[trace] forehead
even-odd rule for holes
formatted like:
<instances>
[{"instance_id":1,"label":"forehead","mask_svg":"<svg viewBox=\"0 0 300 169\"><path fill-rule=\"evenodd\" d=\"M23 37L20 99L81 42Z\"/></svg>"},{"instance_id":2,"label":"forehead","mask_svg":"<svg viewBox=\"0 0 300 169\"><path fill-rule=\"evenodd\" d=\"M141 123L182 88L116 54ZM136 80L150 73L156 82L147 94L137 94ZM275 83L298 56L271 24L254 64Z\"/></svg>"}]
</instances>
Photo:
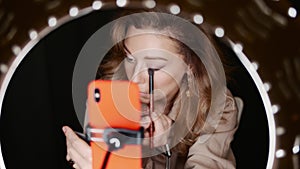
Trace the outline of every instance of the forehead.
<instances>
[{"instance_id":1,"label":"forehead","mask_svg":"<svg viewBox=\"0 0 300 169\"><path fill-rule=\"evenodd\" d=\"M166 33L155 31L157 30L149 29L137 29L133 26L128 29L126 36L125 44L128 49L131 53L137 52L143 50L147 50L151 49L156 50L154 49L161 50L166 50L169 52L174 53L178 53L178 46L175 42L175 41L170 39L166 34Z\"/></svg>"}]
</instances>

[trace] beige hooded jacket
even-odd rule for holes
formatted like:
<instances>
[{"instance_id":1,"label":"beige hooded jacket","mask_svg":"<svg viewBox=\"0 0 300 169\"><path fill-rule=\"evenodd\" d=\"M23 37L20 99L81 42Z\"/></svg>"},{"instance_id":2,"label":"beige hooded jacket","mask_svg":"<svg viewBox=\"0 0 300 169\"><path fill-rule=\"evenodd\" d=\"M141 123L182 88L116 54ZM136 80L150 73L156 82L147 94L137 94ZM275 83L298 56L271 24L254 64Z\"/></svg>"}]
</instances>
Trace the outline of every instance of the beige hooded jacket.
<instances>
[{"instance_id":1,"label":"beige hooded jacket","mask_svg":"<svg viewBox=\"0 0 300 169\"><path fill-rule=\"evenodd\" d=\"M230 92L228 92L226 98L226 102L224 111L217 127L214 133L208 134L200 135L197 140L189 149L187 156L181 156L177 153L172 151L172 155L170 161L171 169L235 169L235 159L232 151L230 145L231 141L233 140L234 134L238 126L238 112L235 100L232 96ZM162 154L148 158L143 160L143 167L146 169L166 169L166 157Z\"/></svg>"}]
</instances>

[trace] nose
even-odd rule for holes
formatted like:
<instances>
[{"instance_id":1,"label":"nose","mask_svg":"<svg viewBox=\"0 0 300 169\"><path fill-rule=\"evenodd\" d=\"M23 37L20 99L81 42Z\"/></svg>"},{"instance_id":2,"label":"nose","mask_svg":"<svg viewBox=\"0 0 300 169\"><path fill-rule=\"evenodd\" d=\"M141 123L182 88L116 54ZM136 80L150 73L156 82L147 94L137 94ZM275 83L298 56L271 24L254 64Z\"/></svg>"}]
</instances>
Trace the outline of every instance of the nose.
<instances>
[{"instance_id":1,"label":"nose","mask_svg":"<svg viewBox=\"0 0 300 169\"><path fill-rule=\"evenodd\" d=\"M143 84L147 82L148 77L147 68L145 67L139 67L137 66L134 71L131 81L132 81L138 84Z\"/></svg>"}]
</instances>

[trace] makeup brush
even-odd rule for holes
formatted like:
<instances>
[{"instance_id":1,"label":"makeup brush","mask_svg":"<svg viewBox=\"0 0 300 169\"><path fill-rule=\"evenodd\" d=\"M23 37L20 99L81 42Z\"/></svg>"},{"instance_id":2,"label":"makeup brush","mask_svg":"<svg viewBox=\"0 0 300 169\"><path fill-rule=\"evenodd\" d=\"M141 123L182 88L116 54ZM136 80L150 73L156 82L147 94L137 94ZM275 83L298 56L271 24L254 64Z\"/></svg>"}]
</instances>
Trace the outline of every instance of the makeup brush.
<instances>
[{"instance_id":1,"label":"makeup brush","mask_svg":"<svg viewBox=\"0 0 300 169\"><path fill-rule=\"evenodd\" d=\"M154 124L152 117L152 113L154 112L154 69L149 68L148 70L149 78L149 93L150 97L149 112L150 123L149 130L150 146L150 148L153 148L154 147L153 138L153 134L155 129Z\"/></svg>"}]
</instances>

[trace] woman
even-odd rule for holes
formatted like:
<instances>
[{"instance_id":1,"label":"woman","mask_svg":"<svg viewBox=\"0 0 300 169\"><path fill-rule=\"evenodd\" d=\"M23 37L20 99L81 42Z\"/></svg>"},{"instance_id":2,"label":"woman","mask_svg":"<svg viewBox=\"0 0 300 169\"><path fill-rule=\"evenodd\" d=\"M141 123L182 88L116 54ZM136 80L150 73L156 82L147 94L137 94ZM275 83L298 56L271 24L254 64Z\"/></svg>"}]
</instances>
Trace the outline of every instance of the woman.
<instances>
[{"instance_id":1,"label":"woman","mask_svg":"<svg viewBox=\"0 0 300 169\"><path fill-rule=\"evenodd\" d=\"M172 153L171 160L171 168L235 168L235 160L230 145L237 127L237 109L232 95L226 86L223 68L218 55L213 45L205 35L196 27L178 17L162 13L148 12L134 14L116 21L112 30L112 39L116 45L102 62L99 68L99 78L106 79L129 80L138 84L140 91L140 100L142 104L142 117L141 124L145 129L145 138L150 136L151 118L154 124L153 141L154 147L160 147L164 145L170 145ZM91 151L88 145L77 137L69 127L65 126L63 130L67 140L67 160L72 159L75 163L73 168L91 168ZM165 155L149 152L143 157L143 168L165 168ZM150 98L148 69L154 70L154 113L148 115ZM144 139L149 141L152 139Z\"/></svg>"}]
</instances>

